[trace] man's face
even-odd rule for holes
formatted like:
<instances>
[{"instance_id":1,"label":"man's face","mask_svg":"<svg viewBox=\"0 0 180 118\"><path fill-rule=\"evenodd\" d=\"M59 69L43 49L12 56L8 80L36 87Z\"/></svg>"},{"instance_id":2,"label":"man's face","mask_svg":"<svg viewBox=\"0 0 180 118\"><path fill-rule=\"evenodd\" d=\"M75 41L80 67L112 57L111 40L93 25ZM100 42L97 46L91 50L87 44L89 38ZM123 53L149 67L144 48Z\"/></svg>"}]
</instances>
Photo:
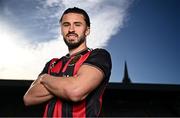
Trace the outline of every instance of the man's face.
<instances>
[{"instance_id":1,"label":"man's face","mask_svg":"<svg viewBox=\"0 0 180 118\"><path fill-rule=\"evenodd\" d=\"M67 45L69 49L73 49L78 47L79 46L83 43L85 43L86 36L88 35L90 31L89 26L88 28L84 19L84 16L80 14L74 13L67 13L69 14L65 14L62 19L61 25L61 29L64 40Z\"/></svg>"}]
</instances>

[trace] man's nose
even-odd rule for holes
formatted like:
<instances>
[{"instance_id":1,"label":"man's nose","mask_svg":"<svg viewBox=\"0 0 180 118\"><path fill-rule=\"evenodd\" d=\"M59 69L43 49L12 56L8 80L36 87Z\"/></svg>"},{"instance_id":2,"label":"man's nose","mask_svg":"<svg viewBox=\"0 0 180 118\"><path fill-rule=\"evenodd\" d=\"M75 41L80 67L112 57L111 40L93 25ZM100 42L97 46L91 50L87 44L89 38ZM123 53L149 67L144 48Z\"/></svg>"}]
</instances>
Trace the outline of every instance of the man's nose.
<instances>
[{"instance_id":1,"label":"man's nose","mask_svg":"<svg viewBox=\"0 0 180 118\"><path fill-rule=\"evenodd\" d=\"M70 32L74 31L74 25L70 25L69 30Z\"/></svg>"}]
</instances>

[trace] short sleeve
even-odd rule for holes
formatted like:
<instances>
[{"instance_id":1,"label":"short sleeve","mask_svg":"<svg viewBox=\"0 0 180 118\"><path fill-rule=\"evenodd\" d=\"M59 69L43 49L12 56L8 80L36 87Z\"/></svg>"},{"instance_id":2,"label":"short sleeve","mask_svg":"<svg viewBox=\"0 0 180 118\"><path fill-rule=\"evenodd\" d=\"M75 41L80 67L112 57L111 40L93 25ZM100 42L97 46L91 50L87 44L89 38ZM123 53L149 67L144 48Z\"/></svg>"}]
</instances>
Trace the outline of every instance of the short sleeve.
<instances>
[{"instance_id":1,"label":"short sleeve","mask_svg":"<svg viewBox=\"0 0 180 118\"><path fill-rule=\"evenodd\" d=\"M46 63L45 66L39 75L46 74L48 73L48 69L50 64L50 61Z\"/></svg>"},{"instance_id":2,"label":"short sleeve","mask_svg":"<svg viewBox=\"0 0 180 118\"><path fill-rule=\"evenodd\" d=\"M88 64L96 67L102 71L104 74L106 79L107 78L109 79L111 72L112 64L111 60L111 56L110 56L109 52L104 49L96 49L92 50L92 51L90 55L87 59L83 64Z\"/></svg>"}]
</instances>

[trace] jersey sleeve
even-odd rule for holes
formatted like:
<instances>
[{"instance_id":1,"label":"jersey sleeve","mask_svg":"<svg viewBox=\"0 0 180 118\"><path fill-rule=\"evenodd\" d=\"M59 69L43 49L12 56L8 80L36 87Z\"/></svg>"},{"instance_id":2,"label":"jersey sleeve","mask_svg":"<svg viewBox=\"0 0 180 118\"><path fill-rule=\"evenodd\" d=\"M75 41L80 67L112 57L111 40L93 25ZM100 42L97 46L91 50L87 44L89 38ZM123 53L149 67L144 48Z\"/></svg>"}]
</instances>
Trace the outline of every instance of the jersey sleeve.
<instances>
[{"instance_id":1,"label":"jersey sleeve","mask_svg":"<svg viewBox=\"0 0 180 118\"><path fill-rule=\"evenodd\" d=\"M111 56L110 56L109 52L104 49L96 49L92 51L90 55L87 59L83 64L87 64L95 67L101 70L104 74L105 78L109 78L111 73L112 64L111 60Z\"/></svg>"},{"instance_id":2,"label":"jersey sleeve","mask_svg":"<svg viewBox=\"0 0 180 118\"><path fill-rule=\"evenodd\" d=\"M48 69L50 64L50 61L46 63L45 66L39 75L46 74L48 73Z\"/></svg>"}]
</instances>

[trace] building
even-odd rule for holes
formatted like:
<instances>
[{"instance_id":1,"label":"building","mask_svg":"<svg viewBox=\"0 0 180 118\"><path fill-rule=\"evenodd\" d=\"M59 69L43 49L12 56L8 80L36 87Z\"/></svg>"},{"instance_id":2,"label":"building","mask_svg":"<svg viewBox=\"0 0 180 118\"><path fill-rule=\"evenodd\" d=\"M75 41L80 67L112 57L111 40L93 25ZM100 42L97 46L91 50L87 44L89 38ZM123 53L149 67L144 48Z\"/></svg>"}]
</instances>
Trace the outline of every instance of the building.
<instances>
[{"instance_id":1,"label":"building","mask_svg":"<svg viewBox=\"0 0 180 118\"><path fill-rule=\"evenodd\" d=\"M159 116L164 117L166 116L171 117L177 116L176 117L180 116L180 85L176 85L154 84L147 84L133 83L130 79L128 73L127 64L125 63L124 77L122 83L110 83L104 94L104 98L102 110L102 116L108 117L121 116L137 116L135 117L144 116L144 117L151 116L155 117ZM42 116L43 112L42 110L44 106L44 104L29 107L25 107L23 103L23 96L29 87L32 82L33 81L25 80L0 80L0 92L1 96L0 103L1 108L0 109L0 117L21 117L21 116L25 117Z\"/></svg>"}]
</instances>

